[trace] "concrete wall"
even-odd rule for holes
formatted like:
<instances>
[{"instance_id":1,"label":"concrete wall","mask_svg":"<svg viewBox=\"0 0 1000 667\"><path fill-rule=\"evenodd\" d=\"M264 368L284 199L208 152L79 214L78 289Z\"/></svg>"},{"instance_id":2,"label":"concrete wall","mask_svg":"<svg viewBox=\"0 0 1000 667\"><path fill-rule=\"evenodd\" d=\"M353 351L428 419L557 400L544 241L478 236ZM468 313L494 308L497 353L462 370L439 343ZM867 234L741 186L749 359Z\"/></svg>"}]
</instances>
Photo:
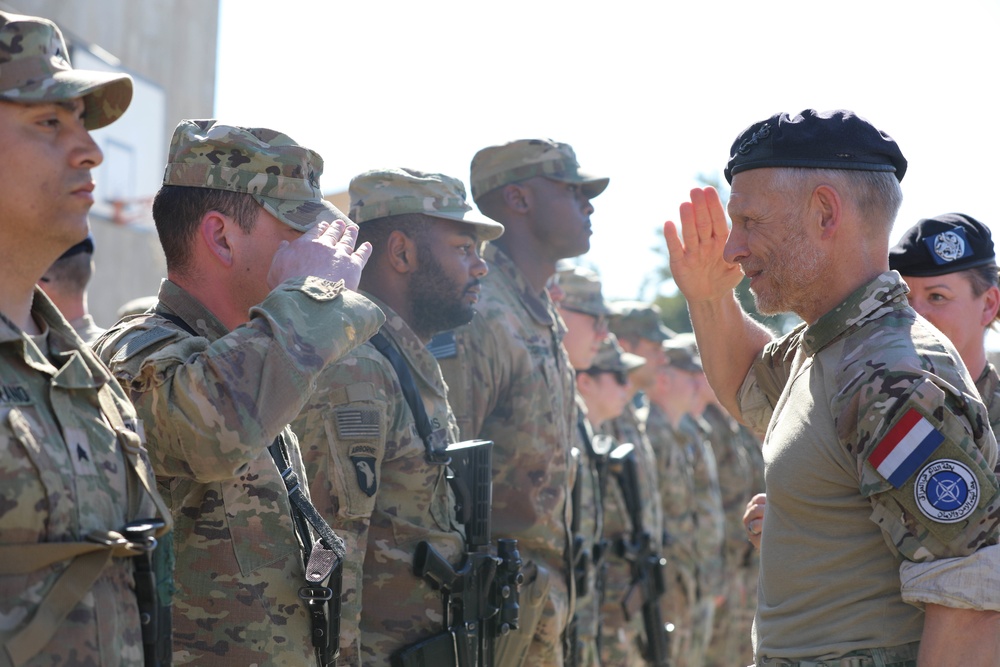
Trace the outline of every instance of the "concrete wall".
<instances>
[{"instance_id":1,"label":"concrete wall","mask_svg":"<svg viewBox=\"0 0 1000 667\"><path fill-rule=\"evenodd\" d=\"M119 59L124 70L161 87L165 93L165 109L162 136L168 140L178 121L185 118L211 118L214 113L216 57L219 14L219 0L0 0L0 8L17 13L46 17L59 25L71 47L75 40L94 44ZM96 271L88 292L90 310L99 325L108 326L115 321L118 308L129 299L156 293L160 281L165 275L165 263L147 210L133 210L130 217L137 218L132 224L116 223L92 214L91 225L94 238Z\"/></svg>"}]
</instances>

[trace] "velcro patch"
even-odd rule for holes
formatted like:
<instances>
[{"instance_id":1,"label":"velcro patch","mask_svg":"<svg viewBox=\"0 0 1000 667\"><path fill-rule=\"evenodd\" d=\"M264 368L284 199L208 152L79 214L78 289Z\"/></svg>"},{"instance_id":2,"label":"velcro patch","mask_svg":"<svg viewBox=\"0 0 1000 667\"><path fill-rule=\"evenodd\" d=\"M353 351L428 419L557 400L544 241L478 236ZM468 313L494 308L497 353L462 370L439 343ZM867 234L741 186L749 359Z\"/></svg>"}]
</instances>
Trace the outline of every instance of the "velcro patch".
<instances>
[{"instance_id":1,"label":"velcro patch","mask_svg":"<svg viewBox=\"0 0 1000 667\"><path fill-rule=\"evenodd\" d=\"M112 356L109 365L114 365L126 361L134 356L138 353L152 345L163 340L176 336L179 332L176 330L164 327L155 327L131 338Z\"/></svg>"},{"instance_id":2,"label":"velcro patch","mask_svg":"<svg viewBox=\"0 0 1000 667\"><path fill-rule=\"evenodd\" d=\"M368 440L377 439L380 435L380 412L376 409L348 408L338 408L334 414L338 436L342 439L364 439Z\"/></svg>"},{"instance_id":3,"label":"velcro patch","mask_svg":"<svg viewBox=\"0 0 1000 667\"><path fill-rule=\"evenodd\" d=\"M914 486L914 495L919 510L927 517L942 523L957 523L967 518L977 507L981 491L976 475L968 466L954 459L936 459L919 471Z\"/></svg>"},{"instance_id":4,"label":"velcro patch","mask_svg":"<svg viewBox=\"0 0 1000 667\"><path fill-rule=\"evenodd\" d=\"M868 460L875 469L897 489L901 488L916 471L931 455L944 440L944 435L939 431L916 409L911 407L875 448Z\"/></svg>"},{"instance_id":5,"label":"velcro patch","mask_svg":"<svg viewBox=\"0 0 1000 667\"><path fill-rule=\"evenodd\" d=\"M439 360L453 358L457 356L457 348L454 331L446 331L433 337L426 347L432 356Z\"/></svg>"},{"instance_id":6,"label":"velcro patch","mask_svg":"<svg viewBox=\"0 0 1000 667\"><path fill-rule=\"evenodd\" d=\"M372 456L352 455L350 458L354 466L358 483L360 488L367 496L371 497L375 495L378 485L375 470L376 459Z\"/></svg>"}]
</instances>

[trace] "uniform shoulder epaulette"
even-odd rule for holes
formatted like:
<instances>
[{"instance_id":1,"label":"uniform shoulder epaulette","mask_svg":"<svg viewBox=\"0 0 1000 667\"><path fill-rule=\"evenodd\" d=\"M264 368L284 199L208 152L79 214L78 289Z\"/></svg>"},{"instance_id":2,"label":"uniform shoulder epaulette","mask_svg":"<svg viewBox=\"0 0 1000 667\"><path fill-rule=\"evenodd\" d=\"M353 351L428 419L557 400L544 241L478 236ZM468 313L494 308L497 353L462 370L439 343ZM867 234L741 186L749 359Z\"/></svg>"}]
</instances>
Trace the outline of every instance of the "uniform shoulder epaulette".
<instances>
[{"instance_id":1,"label":"uniform shoulder epaulette","mask_svg":"<svg viewBox=\"0 0 1000 667\"><path fill-rule=\"evenodd\" d=\"M111 359L111 365L122 363L154 344L178 335L178 330L162 326L155 327L133 334L126 334L126 340Z\"/></svg>"}]
</instances>

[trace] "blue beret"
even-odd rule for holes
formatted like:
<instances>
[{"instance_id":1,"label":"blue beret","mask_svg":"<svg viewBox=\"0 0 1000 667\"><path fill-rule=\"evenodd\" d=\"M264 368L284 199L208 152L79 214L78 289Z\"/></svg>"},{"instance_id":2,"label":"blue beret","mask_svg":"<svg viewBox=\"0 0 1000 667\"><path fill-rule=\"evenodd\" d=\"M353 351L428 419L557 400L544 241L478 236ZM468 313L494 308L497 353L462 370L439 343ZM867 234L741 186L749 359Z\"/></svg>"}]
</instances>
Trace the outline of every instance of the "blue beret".
<instances>
[{"instance_id":1,"label":"blue beret","mask_svg":"<svg viewBox=\"0 0 1000 667\"><path fill-rule=\"evenodd\" d=\"M904 276L923 277L943 275L977 267L995 264L995 252L989 228L970 216L958 213L949 213L921 220L907 231L898 244L889 251L889 267Z\"/></svg>"},{"instance_id":2,"label":"blue beret","mask_svg":"<svg viewBox=\"0 0 1000 667\"><path fill-rule=\"evenodd\" d=\"M734 174L756 168L779 167L855 170L891 172L901 181L907 167L907 162L895 141L866 120L849 111L841 110L822 112L808 109L793 117L786 113L780 113L750 126L737 137L731 148L731 155L724 175L731 185Z\"/></svg>"}]
</instances>

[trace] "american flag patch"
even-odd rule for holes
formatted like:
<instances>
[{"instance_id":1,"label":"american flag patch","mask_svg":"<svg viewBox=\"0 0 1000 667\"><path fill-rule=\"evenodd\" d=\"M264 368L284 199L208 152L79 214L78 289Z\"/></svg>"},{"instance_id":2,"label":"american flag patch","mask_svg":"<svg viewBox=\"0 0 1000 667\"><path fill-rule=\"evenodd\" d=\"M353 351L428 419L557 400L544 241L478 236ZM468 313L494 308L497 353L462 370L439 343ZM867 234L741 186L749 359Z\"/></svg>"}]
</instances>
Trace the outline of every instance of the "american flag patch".
<instances>
[{"instance_id":1,"label":"american flag patch","mask_svg":"<svg viewBox=\"0 0 1000 667\"><path fill-rule=\"evenodd\" d=\"M371 409L340 409L335 412L335 420L338 436L343 439L377 439L380 434L379 411Z\"/></svg>"},{"instance_id":2,"label":"american flag patch","mask_svg":"<svg viewBox=\"0 0 1000 667\"><path fill-rule=\"evenodd\" d=\"M905 483L930 456L944 440L944 435L939 431L922 415L916 410L911 408L889 432L870 455L868 460L884 478L888 480L897 489L902 487Z\"/></svg>"}]
</instances>

